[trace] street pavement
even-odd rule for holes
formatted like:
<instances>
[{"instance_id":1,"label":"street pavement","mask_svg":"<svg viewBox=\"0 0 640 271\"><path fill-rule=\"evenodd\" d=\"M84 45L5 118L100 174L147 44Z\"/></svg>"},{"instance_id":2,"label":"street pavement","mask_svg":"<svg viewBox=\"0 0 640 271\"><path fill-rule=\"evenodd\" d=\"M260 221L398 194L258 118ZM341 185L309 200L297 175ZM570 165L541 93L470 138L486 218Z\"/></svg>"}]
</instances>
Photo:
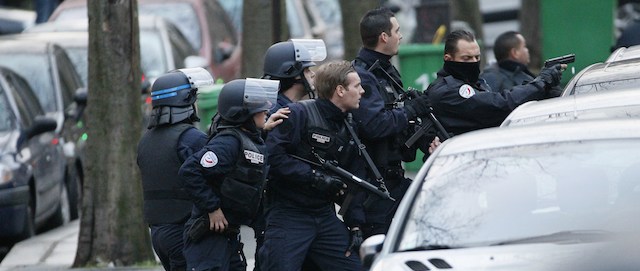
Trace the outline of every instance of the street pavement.
<instances>
[{"instance_id":1,"label":"street pavement","mask_svg":"<svg viewBox=\"0 0 640 271\"><path fill-rule=\"evenodd\" d=\"M77 249L77 242L79 231L79 220L75 220L63 226L35 236L14 245L0 264L0 271L21 270L19 271L42 270L70 270L74 260ZM251 228L243 226L241 229L242 242L244 243L244 250L248 265L247 270L253 270L254 263L255 241L253 231ZM158 266L143 267L109 268L105 267L104 270L164 270L158 261ZM84 270L101 270L95 268ZM72 269L75 270L83 270L81 269Z\"/></svg>"}]
</instances>

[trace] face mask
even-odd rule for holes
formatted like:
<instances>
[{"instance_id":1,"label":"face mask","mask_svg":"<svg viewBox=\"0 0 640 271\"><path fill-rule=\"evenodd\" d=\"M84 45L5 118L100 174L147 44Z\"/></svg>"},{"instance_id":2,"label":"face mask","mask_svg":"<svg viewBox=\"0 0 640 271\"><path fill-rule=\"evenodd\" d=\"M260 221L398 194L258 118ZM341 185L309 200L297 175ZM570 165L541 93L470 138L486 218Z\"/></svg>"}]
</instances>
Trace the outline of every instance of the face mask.
<instances>
[{"instance_id":1,"label":"face mask","mask_svg":"<svg viewBox=\"0 0 640 271\"><path fill-rule=\"evenodd\" d=\"M463 62L445 61L444 66L444 70L455 78L463 81L470 84L477 84L480 72L480 62Z\"/></svg>"}]
</instances>

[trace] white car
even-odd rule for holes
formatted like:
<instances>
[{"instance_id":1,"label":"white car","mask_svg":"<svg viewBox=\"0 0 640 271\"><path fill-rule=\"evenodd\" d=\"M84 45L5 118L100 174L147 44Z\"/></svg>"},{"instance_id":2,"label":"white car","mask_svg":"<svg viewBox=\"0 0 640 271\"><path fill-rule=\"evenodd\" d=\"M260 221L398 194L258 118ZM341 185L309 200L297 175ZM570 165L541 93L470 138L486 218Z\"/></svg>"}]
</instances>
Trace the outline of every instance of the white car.
<instances>
[{"instance_id":1,"label":"white car","mask_svg":"<svg viewBox=\"0 0 640 271\"><path fill-rule=\"evenodd\" d=\"M610 255L598 261L614 261L613 255L605 253L616 240L623 240L637 232L640 214L640 119L620 119L601 121L563 122L514 127L485 129L456 136L444 142L429 158L419 172L402 201L387 235L372 236L364 242L360 251L364 264L374 270L583 270L573 268L598 255ZM624 250L638 260L640 251L636 248Z\"/></svg>"},{"instance_id":2,"label":"white car","mask_svg":"<svg viewBox=\"0 0 640 271\"><path fill-rule=\"evenodd\" d=\"M573 95L538 101L531 101L521 105L511 112L501 125L501 127L525 125L544 122L559 122L594 119L640 118L640 89L625 90L593 93L589 95Z\"/></svg>"}]
</instances>

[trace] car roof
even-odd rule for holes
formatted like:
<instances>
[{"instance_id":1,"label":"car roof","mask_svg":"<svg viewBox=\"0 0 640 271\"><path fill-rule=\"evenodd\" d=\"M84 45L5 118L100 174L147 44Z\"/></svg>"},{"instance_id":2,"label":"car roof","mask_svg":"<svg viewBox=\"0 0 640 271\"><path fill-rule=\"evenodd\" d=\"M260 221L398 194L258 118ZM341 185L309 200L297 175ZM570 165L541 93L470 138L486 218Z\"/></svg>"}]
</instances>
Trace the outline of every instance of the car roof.
<instances>
[{"instance_id":1,"label":"car roof","mask_svg":"<svg viewBox=\"0 0 640 271\"><path fill-rule=\"evenodd\" d=\"M575 86L578 87L584 85L596 84L602 82L606 82L617 81L636 78L640 78L640 59L637 60L632 59L626 60L604 63L597 63L587 68L588 70L579 77Z\"/></svg>"},{"instance_id":2,"label":"car roof","mask_svg":"<svg viewBox=\"0 0 640 271\"><path fill-rule=\"evenodd\" d=\"M525 145L584 140L619 139L630 138L640 139L640 119L610 119L606 120L594 120L570 122L561 122L547 123L536 125L505 127L483 129L459 135L446 141L436 156L448 155L481 150L507 147Z\"/></svg>"},{"instance_id":3,"label":"car roof","mask_svg":"<svg viewBox=\"0 0 640 271\"><path fill-rule=\"evenodd\" d=\"M555 121L569 121L587 119L640 117L640 88L635 89L605 92L599 92L586 95L573 95L555 98L539 101L534 101L528 102L518 107L513 111L509 115L502 123L500 127Z\"/></svg>"},{"instance_id":4,"label":"car roof","mask_svg":"<svg viewBox=\"0 0 640 271\"><path fill-rule=\"evenodd\" d=\"M77 48L78 47L87 47L88 43L88 32L27 32L25 33L16 34L12 35L0 36L0 39L21 40L34 40L49 41L59 45L66 48L69 47Z\"/></svg>"},{"instance_id":5,"label":"car roof","mask_svg":"<svg viewBox=\"0 0 640 271\"><path fill-rule=\"evenodd\" d=\"M26 53L43 53L47 51L49 47L53 45L52 43L47 41L43 41L23 40L0 40L0 52L5 53L17 52Z\"/></svg>"},{"instance_id":6,"label":"car roof","mask_svg":"<svg viewBox=\"0 0 640 271\"><path fill-rule=\"evenodd\" d=\"M611 62L625 60L629 59L640 58L640 45L635 45L633 46L617 48L607 59L605 62Z\"/></svg>"}]
</instances>

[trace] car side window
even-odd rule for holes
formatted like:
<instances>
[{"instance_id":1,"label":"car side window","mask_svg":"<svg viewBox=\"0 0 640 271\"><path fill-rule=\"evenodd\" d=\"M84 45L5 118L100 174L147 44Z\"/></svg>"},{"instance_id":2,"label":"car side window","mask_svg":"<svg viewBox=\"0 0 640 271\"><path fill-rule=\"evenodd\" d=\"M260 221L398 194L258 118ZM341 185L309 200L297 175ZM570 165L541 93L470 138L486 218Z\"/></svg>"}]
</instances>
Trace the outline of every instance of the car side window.
<instances>
[{"instance_id":1,"label":"car side window","mask_svg":"<svg viewBox=\"0 0 640 271\"><path fill-rule=\"evenodd\" d=\"M4 89L0 83L0 131L7 131L15 128L15 117L12 111Z\"/></svg>"},{"instance_id":2,"label":"car side window","mask_svg":"<svg viewBox=\"0 0 640 271\"><path fill-rule=\"evenodd\" d=\"M215 1L204 1L208 15L207 19L209 27L209 34L212 40L211 46L213 51L212 54L216 63L220 63L229 57L235 49L237 45L237 35L235 30L224 9Z\"/></svg>"},{"instance_id":3,"label":"car side window","mask_svg":"<svg viewBox=\"0 0 640 271\"><path fill-rule=\"evenodd\" d=\"M34 120L36 116L45 114L38 100L26 81L22 78L16 75L10 74L6 74L5 78L9 83L12 87L11 91L15 100L19 114L23 117L21 119L23 127L28 127L32 125Z\"/></svg>"},{"instance_id":4,"label":"car side window","mask_svg":"<svg viewBox=\"0 0 640 271\"><path fill-rule=\"evenodd\" d=\"M184 61L186 57L193 55L198 55L198 53L193 49L184 36L173 24L167 24L169 35L168 34L170 40L174 62L176 68L184 68Z\"/></svg>"},{"instance_id":5,"label":"car side window","mask_svg":"<svg viewBox=\"0 0 640 271\"><path fill-rule=\"evenodd\" d=\"M63 103L63 108L68 108L72 104L73 100L73 95L76 90L82 86L81 80L77 74L75 68L70 60L64 51L61 48L55 52L56 61L58 66L58 75L61 87L61 92Z\"/></svg>"}]
</instances>

